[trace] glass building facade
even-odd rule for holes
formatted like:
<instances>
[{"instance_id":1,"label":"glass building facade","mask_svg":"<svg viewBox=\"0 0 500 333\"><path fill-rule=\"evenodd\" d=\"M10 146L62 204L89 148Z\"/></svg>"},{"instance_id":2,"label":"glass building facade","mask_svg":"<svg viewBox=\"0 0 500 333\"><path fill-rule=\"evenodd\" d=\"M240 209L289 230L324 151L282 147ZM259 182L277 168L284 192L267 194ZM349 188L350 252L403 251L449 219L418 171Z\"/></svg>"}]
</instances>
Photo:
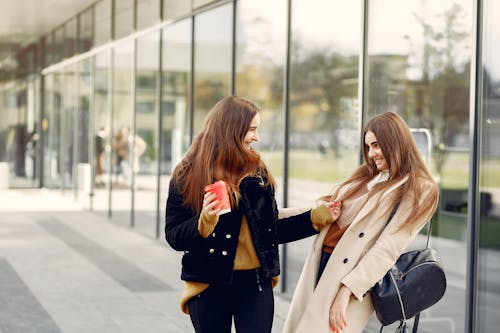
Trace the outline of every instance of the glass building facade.
<instances>
[{"instance_id":1,"label":"glass building facade","mask_svg":"<svg viewBox=\"0 0 500 333\"><path fill-rule=\"evenodd\" d=\"M385 111L397 112L409 123L423 156L440 187L440 205L433 222L432 245L441 254L447 274L448 286L443 300L420 316L421 332L498 332L500 328L500 129L500 60L495 51L500 42L500 2L492 0L355 0L351 1L295 0L99 0L79 13L68 13L68 20L16 54L18 69L14 75L5 75L0 65L0 177L9 188L57 188L86 208L153 238L161 239L170 172L186 151L211 107L221 98L234 93L255 100L262 108L261 138L256 146L278 181L277 200L280 207L309 206L349 175L360 162L361 131L366 120ZM278 295L291 298L312 239L304 240L281 246L283 269ZM379 326L374 317L365 332L378 332ZM425 246L425 235L418 236L413 246Z\"/></svg>"}]
</instances>

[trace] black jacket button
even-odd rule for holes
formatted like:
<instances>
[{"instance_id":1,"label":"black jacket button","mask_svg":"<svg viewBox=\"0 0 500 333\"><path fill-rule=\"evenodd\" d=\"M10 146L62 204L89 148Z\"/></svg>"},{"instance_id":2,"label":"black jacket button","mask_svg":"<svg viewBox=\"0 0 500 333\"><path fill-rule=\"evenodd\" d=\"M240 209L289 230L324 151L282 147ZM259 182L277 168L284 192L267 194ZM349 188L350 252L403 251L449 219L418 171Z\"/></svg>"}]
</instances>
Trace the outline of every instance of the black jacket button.
<instances>
[{"instance_id":1,"label":"black jacket button","mask_svg":"<svg viewBox=\"0 0 500 333\"><path fill-rule=\"evenodd\" d=\"M359 238L365 237L364 236L364 232L362 232L359 234Z\"/></svg>"},{"instance_id":2,"label":"black jacket button","mask_svg":"<svg viewBox=\"0 0 500 333\"><path fill-rule=\"evenodd\" d=\"M344 258L343 262L344 264L348 262L348 258Z\"/></svg>"}]
</instances>

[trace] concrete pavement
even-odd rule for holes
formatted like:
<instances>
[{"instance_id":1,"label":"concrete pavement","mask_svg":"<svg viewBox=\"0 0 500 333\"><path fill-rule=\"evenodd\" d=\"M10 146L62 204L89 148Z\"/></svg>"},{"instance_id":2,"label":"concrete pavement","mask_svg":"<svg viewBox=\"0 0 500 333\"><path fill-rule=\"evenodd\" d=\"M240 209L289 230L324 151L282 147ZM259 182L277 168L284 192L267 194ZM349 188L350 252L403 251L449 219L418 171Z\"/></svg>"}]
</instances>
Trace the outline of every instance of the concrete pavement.
<instances>
[{"instance_id":1,"label":"concrete pavement","mask_svg":"<svg viewBox=\"0 0 500 333\"><path fill-rule=\"evenodd\" d=\"M180 311L178 303L182 287L180 279L180 253L174 251L161 239L154 239L126 226L108 219L102 215L83 210L71 194L61 195L61 190L0 190L0 333L66 333L111 332L178 333L193 332L189 318ZM437 305L424 312L421 318L420 332L464 332L466 259L465 243L433 237L432 244L442 256L447 274L448 286L445 296ZM485 309L498 309L500 305L500 285L494 272L500 272L500 256L498 251L481 249L482 257L487 259L488 270L494 274L481 277L481 293L486 301ZM291 244L288 248L288 288L293 290L312 238ZM285 295L276 290L275 297L276 308L273 333L280 333L288 310L291 292ZM378 332L380 325L373 317L364 333ZM500 328L500 316L489 316L487 327ZM425 242L425 237L418 236L415 244L421 247Z\"/></svg>"},{"instance_id":2,"label":"concrete pavement","mask_svg":"<svg viewBox=\"0 0 500 333\"><path fill-rule=\"evenodd\" d=\"M91 212L83 211L70 196L61 196L61 191L37 190L0 191L0 333L7 333L66 333L111 332L184 333L193 331L188 316L181 313L178 303L182 286L180 279L180 254L172 250L161 240L152 239ZM276 296L276 318L273 332L280 332L289 302Z\"/></svg>"}]
</instances>

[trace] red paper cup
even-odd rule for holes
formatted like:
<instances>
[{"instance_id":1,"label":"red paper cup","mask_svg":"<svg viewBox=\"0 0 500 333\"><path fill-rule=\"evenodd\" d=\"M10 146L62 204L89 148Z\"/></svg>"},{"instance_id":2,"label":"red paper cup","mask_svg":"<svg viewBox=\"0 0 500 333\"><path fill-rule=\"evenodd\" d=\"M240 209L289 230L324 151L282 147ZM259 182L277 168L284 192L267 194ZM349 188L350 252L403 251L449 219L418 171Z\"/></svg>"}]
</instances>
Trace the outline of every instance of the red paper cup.
<instances>
[{"instance_id":1,"label":"red paper cup","mask_svg":"<svg viewBox=\"0 0 500 333\"><path fill-rule=\"evenodd\" d=\"M221 180L216 182L205 187L205 192L214 193L219 203L215 208L220 210L217 215L221 215L227 213L231 211L231 206L227 186L225 182Z\"/></svg>"}]
</instances>

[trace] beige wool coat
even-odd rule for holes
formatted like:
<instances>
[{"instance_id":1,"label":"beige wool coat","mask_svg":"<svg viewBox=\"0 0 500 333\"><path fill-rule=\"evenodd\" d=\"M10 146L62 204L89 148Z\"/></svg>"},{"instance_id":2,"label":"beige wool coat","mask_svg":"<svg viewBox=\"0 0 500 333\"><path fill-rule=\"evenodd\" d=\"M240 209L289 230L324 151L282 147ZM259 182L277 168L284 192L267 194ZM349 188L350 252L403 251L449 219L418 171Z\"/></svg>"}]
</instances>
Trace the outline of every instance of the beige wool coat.
<instances>
[{"instance_id":1,"label":"beige wool coat","mask_svg":"<svg viewBox=\"0 0 500 333\"><path fill-rule=\"evenodd\" d=\"M335 248L326 266L320 281L315 289L315 283L324 239L330 226L325 227L315 238L305 263L292 300L284 327L283 333L330 333L329 322L329 310L336 294L342 284L346 285L353 293L347 309L347 326L341 333L355 333L362 332L373 312L373 308L369 294L370 288L392 267L399 256L414 238L434 213L435 207L424 214L411 231L398 228L406 219L410 213L410 200L403 198L396 213L387 225L391 210L391 192L404 183L407 179L403 179L384 193L380 194L380 202L372 198L366 203L355 217ZM424 180L421 185L424 192L423 197L435 189L435 184ZM345 193L347 187L338 194Z\"/></svg>"}]
</instances>

